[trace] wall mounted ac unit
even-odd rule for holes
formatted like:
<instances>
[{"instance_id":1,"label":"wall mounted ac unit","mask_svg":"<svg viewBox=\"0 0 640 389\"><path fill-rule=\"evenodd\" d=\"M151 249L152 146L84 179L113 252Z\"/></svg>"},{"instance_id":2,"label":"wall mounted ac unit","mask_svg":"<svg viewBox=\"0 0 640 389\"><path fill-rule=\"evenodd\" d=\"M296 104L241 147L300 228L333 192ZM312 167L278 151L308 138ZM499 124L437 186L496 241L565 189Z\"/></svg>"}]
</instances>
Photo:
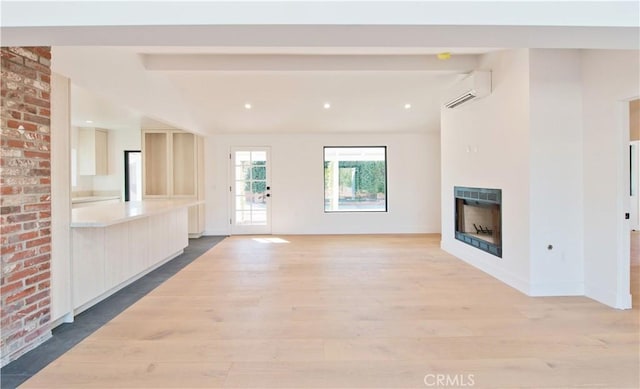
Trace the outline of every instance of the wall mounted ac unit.
<instances>
[{"instance_id":1,"label":"wall mounted ac unit","mask_svg":"<svg viewBox=\"0 0 640 389\"><path fill-rule=\"evenodd\" d=\"M456 84L447 92L444 104L445 108L454 108L472 100L484 97L491 93L491 71L474 71Z\"/></svg>"}]
</instances>

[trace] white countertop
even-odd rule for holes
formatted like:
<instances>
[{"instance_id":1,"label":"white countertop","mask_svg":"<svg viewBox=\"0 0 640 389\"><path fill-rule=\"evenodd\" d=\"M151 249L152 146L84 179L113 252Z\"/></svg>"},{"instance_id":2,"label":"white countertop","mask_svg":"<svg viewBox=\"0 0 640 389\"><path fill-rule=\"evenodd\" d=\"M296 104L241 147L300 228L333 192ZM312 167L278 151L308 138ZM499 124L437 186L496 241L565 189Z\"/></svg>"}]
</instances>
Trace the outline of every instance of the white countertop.
<instances>
[{"instance_id":1,"label":"white countertop","mask_svg":"<svg viewBox=\"0 0 640 389\"><path fill-rule=\"evenodd\" d=\"M80 203L92 202L96 202L112 200L119 200L121 196L84 196L80 197L73 197L71 200L73 204Z\"/></svg>"},{"instance_id":2,"label":"white countertop","mask_svg":"<svg viewBox=\"0 0 640 389\"><path fill-rule=\"evenodd\" d=\"M90 227L104 227L154 215L170 211L174 209L188 207L204 203L194 199L175 199L173 200L147 200L136 202L125 202L92 206L83 208L72 209L72 218L70 226L75 228Z\"/></svg>"}]
</instances>

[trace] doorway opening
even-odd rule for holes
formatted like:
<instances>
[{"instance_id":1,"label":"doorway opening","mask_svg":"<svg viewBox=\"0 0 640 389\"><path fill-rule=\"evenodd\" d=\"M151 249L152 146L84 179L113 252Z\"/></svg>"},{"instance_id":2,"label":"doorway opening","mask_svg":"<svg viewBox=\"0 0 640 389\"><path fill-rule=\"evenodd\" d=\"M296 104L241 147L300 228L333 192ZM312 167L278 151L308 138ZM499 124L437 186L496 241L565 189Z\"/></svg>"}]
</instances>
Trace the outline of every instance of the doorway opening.
<instances>
[{"instance_id":1,"label":"doorway opening","mask_svg":"<svg viewBox=\"0 0 640 389\"><path fill-rule=\"evenodd\" d=\"M125 150L124 153L124 199L125 202L132 201L142 201L142 155L140 150Z\"/></svg>"},{"instance_id":2,"label":"doorway opening","mask_svg":"<svg viewBox=\"0 0 640 389\"><path fill-rule=\"evenodd\" d=\"M266 147L237 147L232 149L230 154L231 180L230 188L231 200L230 213L231 234L271 234L271 209L270 205L271 199L270 172L270 149Z\"/></svg>"}]
</instances>

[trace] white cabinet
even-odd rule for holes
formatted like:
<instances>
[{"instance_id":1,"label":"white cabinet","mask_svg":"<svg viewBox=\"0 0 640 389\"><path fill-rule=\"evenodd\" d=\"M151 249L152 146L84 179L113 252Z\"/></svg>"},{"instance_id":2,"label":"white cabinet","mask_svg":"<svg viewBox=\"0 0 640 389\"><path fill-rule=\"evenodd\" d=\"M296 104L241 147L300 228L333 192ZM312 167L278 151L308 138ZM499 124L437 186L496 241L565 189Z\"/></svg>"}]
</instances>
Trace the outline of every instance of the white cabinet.
<instances>
[{"instance_id":1,"label":"white cabinet","mask_svg":"<svg viewBox=\"0 0 640 389\"><path fill-rule=\"evenodd\" d=\"M72 229L72 256L73 260L72 271L73 307L77 308L89 302L106 291L106 287L104 274L105 270L105 228L83 228L81 229Z\"/></svg>"},{"instance_id":2,"label":"white cabinet","mask_svg":"<svg viewBox=\"0 0 640 389\"><path fill-rule=\"evenodd\" d=\"M77 201L72 198L72 209L94 206L98 206L103 205L120 203L121 202L120 198L108 198L96 197L96 200L89 200Z\"/></svg>"},{"instance_id":3,"label":"white cabinet","mask_svg":"<svg viewBox=\"0 0 640 389\"><path fill-rule=\"evenodd\" d=\"M78 175L108 175L108 130L93 128L80 128L78 134Z\"/></svg>"},{"instance_id":4,"label":"white cabinet","mask_svg":"<svg viewBox=\"0 0 640 389\"><path fill-rule=\"evenodd\" d=\"M88 308L183 252L184 248L188 246L187 226L188 222L188 213L186 208L177 208L103 227L72 227L72 284L74 313L78 314Z\"/></svg>"},{"instance_id":5,"label":"white cabinet","mask_svg":"<svg viewBox=\"0 0 640 389\"><path fill-rule=\"evenodd\" d=\"M130 227L129 223L124 223L104 228L105 236L104 240L105 264L104 269L105 281L105 289L107 290L119 284L123 281L128 279L134 275L132 268L134 267L132 262L136 260L135 258L130 258L128 250L129 246Z\"/></svg>"},{"instance_id":6,"label":"white cabinet","mask_svg":"<svg viewBox=\"0 0 640 389\"><path fill-rule=\"evenodd\" d=\"M188 220L188 229L190 238L197 238L203 235L204 229L204 224L205 219L204 212L204 204L201 204L189 207Z\"/></svg>"}]
</instances>

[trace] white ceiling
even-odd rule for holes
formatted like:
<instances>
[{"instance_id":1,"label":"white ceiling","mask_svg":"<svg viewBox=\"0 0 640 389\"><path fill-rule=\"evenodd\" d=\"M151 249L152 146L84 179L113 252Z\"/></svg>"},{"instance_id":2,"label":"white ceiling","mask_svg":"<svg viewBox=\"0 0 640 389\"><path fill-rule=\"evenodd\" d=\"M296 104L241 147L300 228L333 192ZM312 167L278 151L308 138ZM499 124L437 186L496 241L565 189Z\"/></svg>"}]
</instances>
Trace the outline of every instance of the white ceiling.
<instances>
[{"instance_id":1,"label":"white ceiling","mask_svg":"<svg viewBox=\"0 0 640 389\"><path fill-rule=\"evenodd\" d=\"M201 132L384 131L437 131L439 126L439 101L442 89L460 75L475 68L480 54L503 48L639 49L638 1L475 2L429 1L402 2L386 1L312 2L300 1L235 3L222 1L192 2L188 7L178 1L130 2L59 2L3 1L1 28L3 45L53 45L53 68L100 98L85 97L73 103L74 124L90 119L106 128L127 126L137 122L144 126L172 126ZM445 50L454 54L450 61L437 61L434 54ZM325 100L332 102L331 110L321 108ZM253 104L251 111L242 108L247 101ZM412 103L411 110L403 110L406 103Z\"/></svg>"},{"instance_id":2,"label":"white ceiling","mask_svg":"<svg viewBox=\"0 0 640 389\"><path fill-rule=\"evenodd\" d=\"M71 84L71 122L72 126L81 127L94 127L120 130L140 128L142 114L114 103L92 91Z\"/></svg>"},{"instance_id":3,"label":"white ceiling","mask_svg":"<svg viewBox=\"0 0 640 389\"><path fill-rule=\"evenodd\" d=\"M142 113L123 106L101 96L94 91L71 84L71 125L77 127L92 127L109 129L114 130L136 130L141 128L170 129L176 128L165 123L146 116Z\"/></svg>"},{"instance_id":4,"label":"white ceiling","mask_svg":"<svg viewBox=\"0 0 640 389\"><path fill-rule=\"evenodd\" d=\"M448 61L437 60L435 53L441 48L404 49L364 48L300 48L278 49L258 48L254 50L233 48L227 50L219 47L111 47L107 50L137 53L147 72L162 77L174 87L200 129L208 133L323 132L439 132L439 114L442 91L463 74L475 68L478 54L493 49L465 48L450 49L455 55ZM112 129L135 128L169 128L174 127L100 96L98 92L75 86L72 92L72 121L74 126L92 126ZM330 110L323 107L325 102L331 102ZM253 106L250 110L244 108L248 102Z\"/></svg>"},{"instance_id":5,"label":"white ceiling","mask_svg":"<svg viewBox=\"0 0 640 389\"><path fill-rule=\"evenodd\" d=\"M174 72L167 75L189 101L194 119L212 132L360 132L439 131L440 92L457 78L457 74L432 74L428 72L370 72L315 71L311 72ZM245 109L245 103L251 103L252 109ZM331 104L330 110L323 107L326 102ZM404 109L405 104L411 104L411 109Z\"/></svg>"}]
</instances>

